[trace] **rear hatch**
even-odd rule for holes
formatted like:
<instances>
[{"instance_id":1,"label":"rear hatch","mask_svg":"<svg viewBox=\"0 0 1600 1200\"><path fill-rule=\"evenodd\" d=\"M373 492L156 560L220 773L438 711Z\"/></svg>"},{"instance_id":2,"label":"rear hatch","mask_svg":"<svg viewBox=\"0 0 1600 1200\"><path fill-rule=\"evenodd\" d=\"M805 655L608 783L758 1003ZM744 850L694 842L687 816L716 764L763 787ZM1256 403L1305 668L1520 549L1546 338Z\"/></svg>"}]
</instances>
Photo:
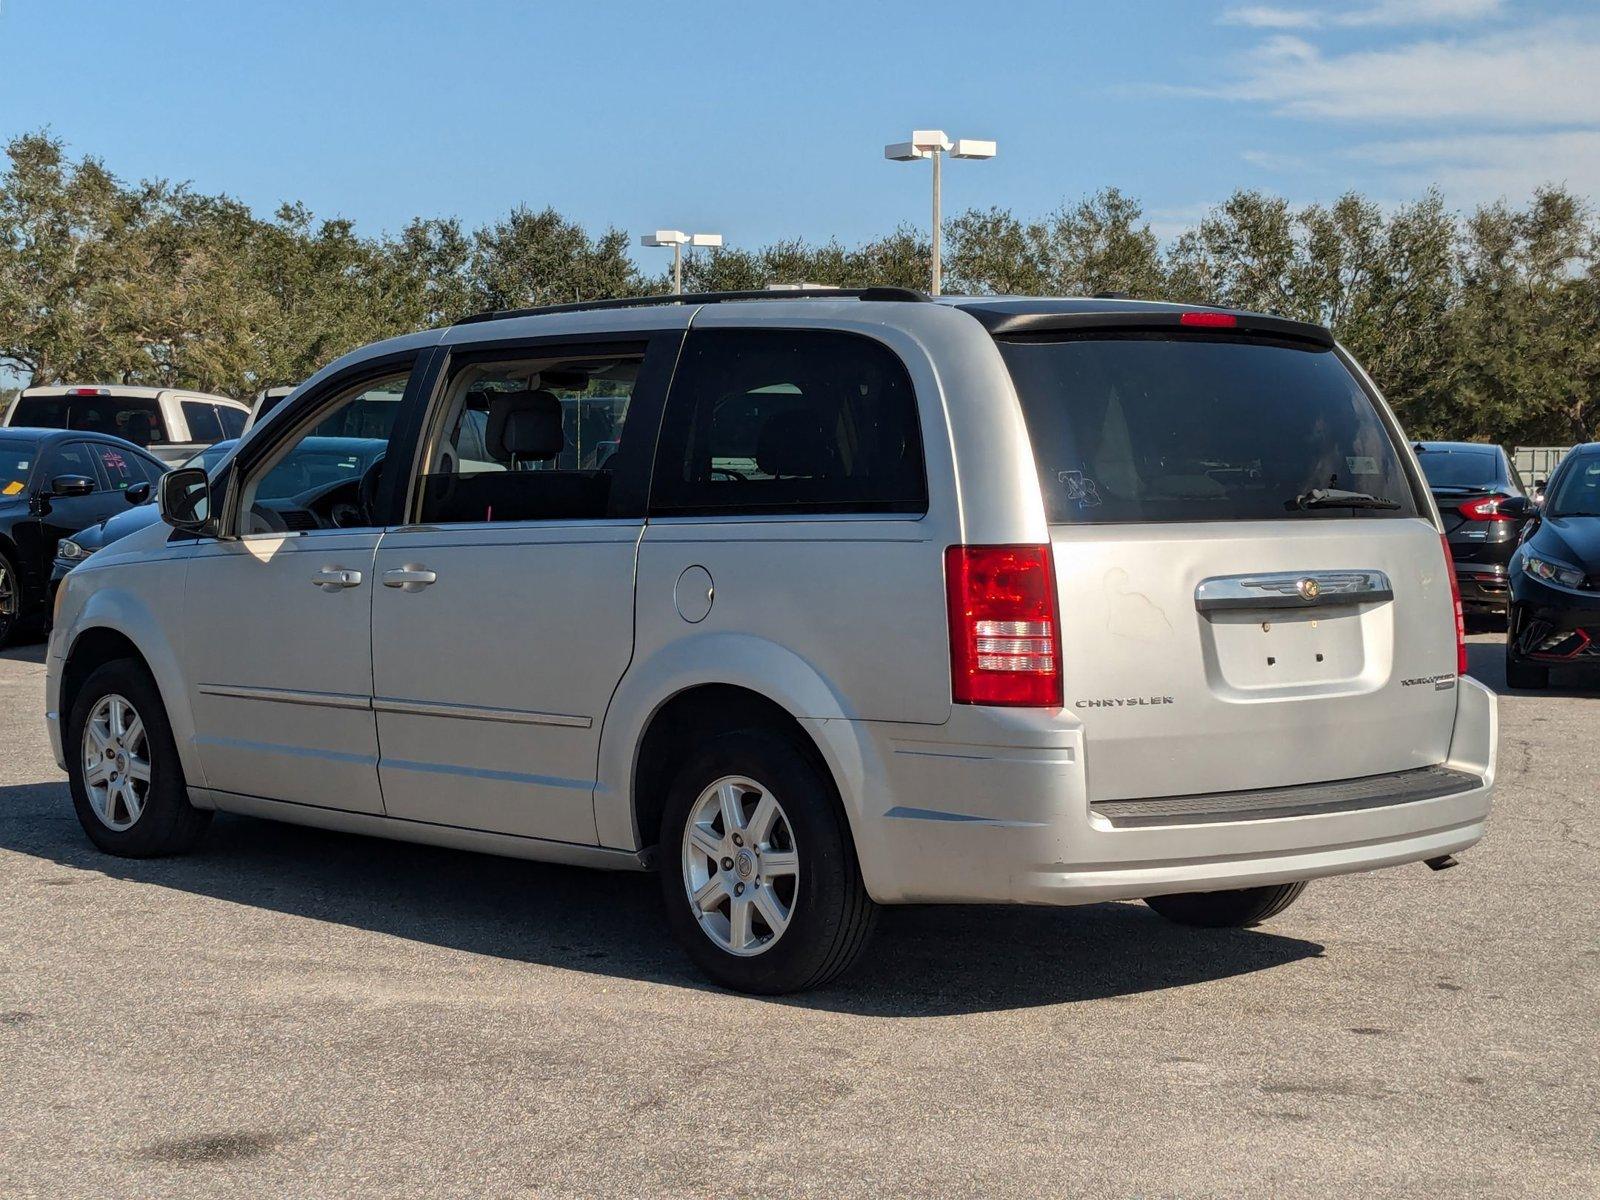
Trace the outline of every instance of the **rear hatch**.
<instances>
[{"instance_id":1,"label":"rear hatch","mask_svg":"<svg viewBox=\"0 0 1600 1200\"><path fill-rule=\"evenodd\" d=\"M1059 592L1065 703L1082 722L1091 801L1264 788L1359 777L1433 765L1446 759L1455 715L1456 634L1450 579L1421 481L1412 477L1392 425L1323 332L1282 322L1259 322L1263 328L1186 327L1170 314L1151 327L995 330L1030 431L1050 525Z\"/></svg>"}]
</instances>

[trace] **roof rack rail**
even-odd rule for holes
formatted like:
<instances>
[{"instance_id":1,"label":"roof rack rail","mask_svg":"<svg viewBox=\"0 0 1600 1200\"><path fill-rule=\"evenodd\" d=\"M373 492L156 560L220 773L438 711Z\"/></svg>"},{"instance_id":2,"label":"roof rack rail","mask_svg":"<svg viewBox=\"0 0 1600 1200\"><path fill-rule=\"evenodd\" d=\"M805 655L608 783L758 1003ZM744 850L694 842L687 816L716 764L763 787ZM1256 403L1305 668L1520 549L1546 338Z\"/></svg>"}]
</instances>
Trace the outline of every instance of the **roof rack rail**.
<instances>
[{"instance_id":1,"label":"roof rack rail","mask_svg":"<svg viewBox=\"0 0 1600 1200\"><path fill-rule=\"evenodd\" d=\"M810 298L839 299L850 298L865 301L892 301L929 302L932 298L926 293L908 288L882 286L863 288L796 288L765 290L725 291L677 294L672 293L607 299L515 309L486 311L466 316L453 324L462 325L511 318L621 308L658 306L674 304L705 304L751 300L779 301Z\"/></svg>"}]
</instances>

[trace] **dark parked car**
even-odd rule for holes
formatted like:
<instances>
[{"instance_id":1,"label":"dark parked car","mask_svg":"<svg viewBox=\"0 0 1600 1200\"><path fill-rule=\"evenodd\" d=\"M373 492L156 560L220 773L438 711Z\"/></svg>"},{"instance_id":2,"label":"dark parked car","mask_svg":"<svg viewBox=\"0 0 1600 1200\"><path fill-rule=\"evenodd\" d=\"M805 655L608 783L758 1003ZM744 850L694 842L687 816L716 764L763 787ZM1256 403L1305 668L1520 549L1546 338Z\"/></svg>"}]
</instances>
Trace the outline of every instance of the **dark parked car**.
<instances>
[{"instance_id":1,"label":"dark parked car","mask_svg":"<svg viewBox=\"0 0 1600 1200\"><path fill-rule=\"evenodd\" d=\"M46 612L52 561L61 539L98 524L132 504L144 504L166 468L162 461L127 441L107 436L49 429L0 427L0 646L10 639L21 625Z\"/></svg>"},{"instance_id":2,"label":"dark parked car","mask_svg":"<svg viewBox=\"0 0 1600 1200\"><path fill-rule=\"evenodd\" d=\"M1551 666L1600 666L1600 443L1586 443L1571 450L1552 474L1540 509L1529 507L1532 523L1512 558L1510 586L1512 601L1506 651L1507 680L1513 688L1542 688L1548 686Z\"/></svg>"},{"instance_id":3,"label":"dark parked car","mask_svg":"<svg viewBox=\"0 0 1600 1200\"><path fill-rule=\"evenodd\" d=\"M1509 455L1499 445L1458 442L1418 442L1413 445L1440 512L1454 565L1464 611L1505 615L1509 606L1508 565L1527 517L1513 515L1521 507L1503 505L1510 498L1525 498L1529 493Z\"/></svg>"}]
</instances>

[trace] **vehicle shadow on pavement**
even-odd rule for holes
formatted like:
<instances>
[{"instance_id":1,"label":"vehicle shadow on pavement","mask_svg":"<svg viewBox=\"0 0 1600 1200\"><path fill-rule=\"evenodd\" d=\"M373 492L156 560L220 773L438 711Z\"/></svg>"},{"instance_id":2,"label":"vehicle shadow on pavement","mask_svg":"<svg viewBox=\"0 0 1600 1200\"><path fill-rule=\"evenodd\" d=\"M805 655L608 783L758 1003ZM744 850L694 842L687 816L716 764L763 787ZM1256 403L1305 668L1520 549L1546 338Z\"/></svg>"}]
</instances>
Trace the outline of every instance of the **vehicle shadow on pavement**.
<instances>
[{"instance_id":1,"label":"vehicle shadow on pavement","mask_svg":"<svg viewBox=\"0 0 1600 1200\"><path fill-rule=\"evenodd\" d=\"M14 644L0 650L0 660L39 664L43 664L46 659L47 644L41 641L22 644Z\"/></svg>"},{"instance_id":2,"label":"vehicle shadow on pavement","mask_svg":"<svg viewBox=\"0 0 1600 1200\"><path fill-rule=\"evenodd\" d=\"M1505 652L1503 639L1492 642L1468 642L1468 674L1501 696L1551 696L1565 698L1600 698L1600 670L1567 668L1557 668L1552 671L1551 685L1548 690L1528 691L1511 689L1507 683L1504 658Z\"/></svg>"},{"instance_id":3,"label":"vehicle shadow on pavement","mask_svg":"<svg viewBox=\"0 0 1600 1200\"><path fill-rule=\"evenodd\" d=\"M220 814L196 853L180 858L129 861L99 853L78 827L64 781L0 787L0 849L107 876L484 955L608 976L712 991L670 940L654 875L590 871L324 831ZM794 1006L874 1016L952 1015L1067 1003L1161 990L1269 969L1322 954L1317 943L1260 931L1206 931L1173 926L1137 902L1070 908L947 906L884 909L874 941L860 966L827 990L776 1000Z\"/></svg>"}]
</instances>

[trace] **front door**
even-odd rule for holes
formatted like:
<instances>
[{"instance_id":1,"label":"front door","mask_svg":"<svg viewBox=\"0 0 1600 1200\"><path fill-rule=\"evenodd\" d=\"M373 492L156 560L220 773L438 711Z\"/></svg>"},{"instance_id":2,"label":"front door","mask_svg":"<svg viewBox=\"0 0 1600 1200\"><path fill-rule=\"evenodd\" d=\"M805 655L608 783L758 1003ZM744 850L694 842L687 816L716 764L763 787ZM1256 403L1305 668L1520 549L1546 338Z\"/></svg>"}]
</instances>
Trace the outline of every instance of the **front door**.
<instances>
[{"instance_id":1,"label":"front door","mask_svg":"<svg viewBox=\"0 0 1600 1200\"><path fill-rule=\"evenodd\" d=\"M251 444L249 460L236 463L221 517L229 536L201 541L190 560L185 593L185 664L205 785L215 790L372 814L384 811L377 779L377 739L371 700L370 628L374 557L386 518L387 489L378 488L386 454L399 458L411 364L402 363L321 389L321 403L311 397L268 441Z\"/></svg>"},{"instance_id":2,"label":"front door","mask_svg":"<svg viewBox=\"0 0 1600 1200\"><path fill-rule=\"evenodd\" d=\"M632 655L634 557L643 526L645 484L659 404L679 338L676 333L617 344L567 344L455 357L431 422L422 478L413 490L414 524L387 533L377 554L373 600L374 704L382 753L379 773L389 816L583 844L596 843L593 803L599 733L608 702Z\"/></svg>"}]
</instances>

